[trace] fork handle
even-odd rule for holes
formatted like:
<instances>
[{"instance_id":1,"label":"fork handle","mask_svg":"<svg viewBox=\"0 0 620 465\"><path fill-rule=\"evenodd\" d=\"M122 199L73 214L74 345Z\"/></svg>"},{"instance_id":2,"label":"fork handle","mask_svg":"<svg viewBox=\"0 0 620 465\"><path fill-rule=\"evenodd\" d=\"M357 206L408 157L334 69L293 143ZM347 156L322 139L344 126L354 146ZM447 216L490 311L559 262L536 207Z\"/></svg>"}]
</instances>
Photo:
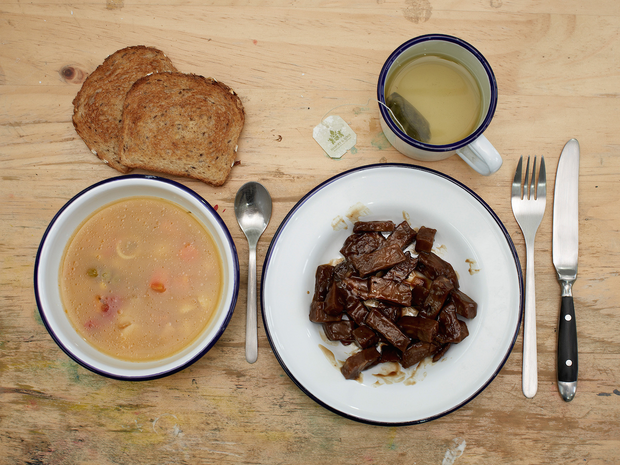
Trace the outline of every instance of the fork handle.
<instances>
[{"instance_id":1,"label":"fork handle","mask_svg":"<svg viewBox=\"0 0 620 465\"><path fill-rule=\"evenodd\" d=\"M537 372L537 351L536 328L536 300L535 283L534 260L534 247L533 240L531 246L526 243L526 286L524 323L523 342L523 349L522 384L523 394L528 398L533 398L536 394L538 385Z\"/></svg>"}]
</instances>

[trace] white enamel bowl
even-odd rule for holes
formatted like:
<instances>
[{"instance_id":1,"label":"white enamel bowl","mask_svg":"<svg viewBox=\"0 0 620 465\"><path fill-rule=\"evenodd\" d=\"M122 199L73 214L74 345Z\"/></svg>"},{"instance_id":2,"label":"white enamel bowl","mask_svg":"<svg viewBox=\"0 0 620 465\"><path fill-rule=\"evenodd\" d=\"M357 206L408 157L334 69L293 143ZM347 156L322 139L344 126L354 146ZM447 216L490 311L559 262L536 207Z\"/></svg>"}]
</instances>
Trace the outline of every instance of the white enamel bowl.
<instances>
[{"instance_id":1,"label":"white enamel bowl","mask_svg":"<svg viewBox=\"0 0 620 465\"><path fill-rule=\"evenodd\" d=\"M106 180L89 187L75 196L58 212L49 225L40 244L35 263L34 283L36 299L41 317L49 333L61 349L79 364L96 373L112 378L124 380L146 380L170 375L190 365L199 359L215 344L226 328L235 308L239 285L239 266L236 248L227 227L212 207L201 197L192 190L176 182L155 176L127 175ZM75 231L93 212L110 203L126 198L137 196L152 196L170 201L189 211L209 231L220 253L223 270L223 292L215 316L199 337L179 353L158 361L138 362L123 361L102 353L89 344L75 331L64 310L59 290L59 271L65 247Z\"/></svg>"},{"instance_id":2,"label":"white enamel bowl","mask_svg":"<svg viewBox=\"0 0 620 465\"><path fill-rule=\"evenodd\" d=\"M285 218L274 237L268 251L263 269L261 296L265 329L272 348L283 369L302 391L321 405L338 414L362 422L383 425L401 425L425 422L445 415L466 404L483 391L500 371L510 354L518 334L523 303L522 274L517 254L509 235L497 216L483 200L461 183L438 172L410 165L384 164L363 167L337 175L317 187L301 199ZM309 321L309 309L313 293L316 267L340 256L339 251L357 216L364 220L391 220L399 224L405 217L414 228L424 225L436 229L435 252L453 265L459 276L461 289L478 303L478 316L467 322L470 334L465 340L452 346L439 363L425 363L416 369L404 370L401 380L379 376L384 368L380 365L363 373L362 381L345 380L330 354L341 363L355 348L332 343L323 338L320 326Z\"/></svg>"}]
</instances>

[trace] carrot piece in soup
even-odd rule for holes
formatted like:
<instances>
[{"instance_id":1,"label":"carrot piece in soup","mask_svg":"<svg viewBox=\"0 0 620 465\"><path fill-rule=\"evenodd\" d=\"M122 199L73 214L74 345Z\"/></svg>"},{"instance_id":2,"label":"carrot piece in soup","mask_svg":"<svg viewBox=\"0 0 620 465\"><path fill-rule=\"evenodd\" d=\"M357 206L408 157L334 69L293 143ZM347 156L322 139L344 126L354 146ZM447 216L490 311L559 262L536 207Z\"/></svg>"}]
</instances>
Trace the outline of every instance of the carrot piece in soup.
<instances>
[{"instance_id":1,"label":"carrot piece in soup","mask_svg":"<svg viewBox=\"0 0 620 465\"><path fill-rule=\"evenodd\" d=\"M106 315L110 314L114 314L118 312L121 306L121 298L117 296L109 296L105 297L97 296L96 297L99 303L99 307L102 313Z\"/></svg>"},{"instance_id":2,"label":"carrot piece in soup","mask_svg":"<svg viewBox=\"0 0 620 465\"><path fill-rule=\"evenodd\" d=\"M151 290L161 293L165 292L169 285L170 280L168 271L164 269L157 269L151 276L149 286Z\"/></svg>"},{"instance_id":3,"label":"carrot piece in soup","mask_svg":"<svg viewBox=\"0 0 620 465\"><path fill-rule=\"evenodd\" d=\"M153 291L157 292L162 293L166 291L165 285L161 282L160 282L154 281L156 282L151 282L150 287Z\"/></svg>"}]
</instances>

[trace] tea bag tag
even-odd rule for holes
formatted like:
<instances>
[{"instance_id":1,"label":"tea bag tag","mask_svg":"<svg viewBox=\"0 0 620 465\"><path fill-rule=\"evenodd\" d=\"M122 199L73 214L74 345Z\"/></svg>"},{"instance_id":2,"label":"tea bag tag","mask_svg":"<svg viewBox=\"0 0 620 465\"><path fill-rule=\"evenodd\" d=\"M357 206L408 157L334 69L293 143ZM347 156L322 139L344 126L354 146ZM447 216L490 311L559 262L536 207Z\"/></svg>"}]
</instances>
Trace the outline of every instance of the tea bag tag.
<instances>
[{"instance_id":1,"label":"tea bag tag","mask_svg":"<svg viewBox=\"0 0 620 465\"><path fill-rule=\"evenodd\" d=\"M356 134L340 116L334 115L322 120L313 130L313 137L324 150L329 157L335 159L339 159L356 144Z\"/></svg>"}]
</instances>

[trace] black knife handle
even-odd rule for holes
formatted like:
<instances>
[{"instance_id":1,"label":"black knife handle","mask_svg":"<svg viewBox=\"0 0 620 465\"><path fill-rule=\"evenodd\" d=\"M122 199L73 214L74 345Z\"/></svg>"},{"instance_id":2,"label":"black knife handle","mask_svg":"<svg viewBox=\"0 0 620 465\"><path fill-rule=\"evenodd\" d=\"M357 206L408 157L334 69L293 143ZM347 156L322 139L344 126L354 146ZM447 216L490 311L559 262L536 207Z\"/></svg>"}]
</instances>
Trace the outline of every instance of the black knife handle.
<instances>
[{"instance_id":1,"label":"black knife handle","mask_svg":"<svg viewBox=\"0 0 620 465\"><path fill-rule=\"evenodd\" d=\"M558 335L558 353L557 358L558 376L558 380L564 382L576 382L578 375L578 351L576 326L573 297L571 296L562 296Z\"/></svg>"}]
</instances>

